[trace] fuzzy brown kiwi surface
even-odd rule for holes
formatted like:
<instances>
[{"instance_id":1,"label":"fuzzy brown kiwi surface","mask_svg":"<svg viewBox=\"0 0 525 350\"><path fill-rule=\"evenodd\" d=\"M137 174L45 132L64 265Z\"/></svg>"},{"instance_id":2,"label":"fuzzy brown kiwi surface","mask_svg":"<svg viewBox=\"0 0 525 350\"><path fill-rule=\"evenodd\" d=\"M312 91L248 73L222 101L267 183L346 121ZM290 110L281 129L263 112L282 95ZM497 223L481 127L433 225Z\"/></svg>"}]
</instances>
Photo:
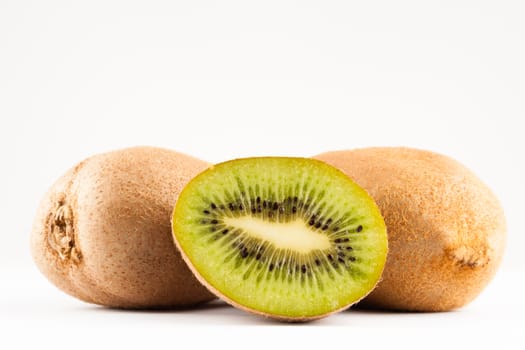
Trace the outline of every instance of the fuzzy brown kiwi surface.
<instances>
[{"instance_id":1,"label":"fuzzy brown kiwi surface","mask_svg":"<svg viewBox=\"0 0 525 350\"><path fill-rule=\"evenodd\" d=\"M171 213L179 193L191 178L208 167L208 163L186 155L165 149L150 147L134 147L96 155L81 162L61 177L49 190L40 203L32 230L31 247L33 258L41 272L56 286L67 293L86 302L117 308L161 308L182 307L208 301L214 298L194 277L175 248L171 234Z\"/></svg>"},{"instance_id":2,"label":"fuzzy brown kiwi surface","mask_svg":"<svg viewBox=\"0 0 525 350\"><path fill-rule=\"evenodd\" d=\"M384 217L389 238L389 253L382 280L370 295L360 305L377 308L418 311L444 311L462 307L474 299L491 280L500 264L504 250L506 234L506 225L503 211L498 200L488 187L470 171L456 161L443 155L421 150L406 148L367 148L361 149L323 153L314 157L340 169L369 192L376 201Z\"/></svg>"}]
</instances>

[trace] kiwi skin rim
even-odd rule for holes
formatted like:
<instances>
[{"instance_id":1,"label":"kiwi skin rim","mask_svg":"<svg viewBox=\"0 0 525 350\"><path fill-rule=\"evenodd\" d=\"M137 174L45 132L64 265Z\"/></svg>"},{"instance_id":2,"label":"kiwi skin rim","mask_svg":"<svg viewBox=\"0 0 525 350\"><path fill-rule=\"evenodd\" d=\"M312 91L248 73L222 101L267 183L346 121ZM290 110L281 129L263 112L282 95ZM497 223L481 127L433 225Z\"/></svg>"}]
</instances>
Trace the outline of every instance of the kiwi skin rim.
<instances>
[{"instance_id":1,"label":"kiwi skin rim","mask_svg":"<svg viewBox=\"0 0 525 350\"><path fill-rule=\"evenodd\" d=\"M231 299L223 294L206 280L194 266L190 258L186 254L178 240L175 231L175 214L181 202L177 200L171 216L172 237L175 245L182 257L184 261L197 280L212 293L225 302L237 308L253 314L285 322L296 323L314 321L342 311L347 309L360 301L373 291L382 278L382 274L386 263L386 258L388 254L388 239L385 243L386 252L379 276L372 288L360 298L347 305L324 314L300 317L289 317L281 315L268 313L247 307ZM365 189L358 185L349 177L343 172L329 164L320 160L310 158L292 157L249 157L247 158L238 158L223 162L216 165L221 165L243 160L281 159L288 160L296 159L305 160L312 162L316 162L332 169L334 173L338 174L342 177L353 183L365 193L376 208L378 213L381 213L373 199ZM179 197L188 189L193 181L212 169L216 166L212 165L188 182L179 195ZM383 224L386 234L387 226Z\"/></svg>"}]
</instances>

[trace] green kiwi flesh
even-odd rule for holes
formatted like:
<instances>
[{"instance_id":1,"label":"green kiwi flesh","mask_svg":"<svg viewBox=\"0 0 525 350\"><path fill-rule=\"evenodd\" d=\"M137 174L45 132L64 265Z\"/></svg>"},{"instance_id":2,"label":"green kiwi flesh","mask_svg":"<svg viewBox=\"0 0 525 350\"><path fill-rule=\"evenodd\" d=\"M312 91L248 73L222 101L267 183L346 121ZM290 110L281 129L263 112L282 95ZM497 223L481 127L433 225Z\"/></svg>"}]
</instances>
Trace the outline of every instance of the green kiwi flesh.
<instances>
[{"instance_id":1,"label":"green kiwi flesh","mask_svg":"<svg viewBox=\"0 0 525 350\"><path fill-rule=\"evenodd\" d=\"M213 166L190 181L180 194L172 218L172 227L175 241L186 262L200 281L218 296L233 305L255 313L280 319L295 321L316 319L346 308L361 299L372 290L380 278L386 260L387 248L386 228L378 207L367 193L340 171L320 161L301 158L265 157L233 160Z\"/></svg>"}]
</instances>

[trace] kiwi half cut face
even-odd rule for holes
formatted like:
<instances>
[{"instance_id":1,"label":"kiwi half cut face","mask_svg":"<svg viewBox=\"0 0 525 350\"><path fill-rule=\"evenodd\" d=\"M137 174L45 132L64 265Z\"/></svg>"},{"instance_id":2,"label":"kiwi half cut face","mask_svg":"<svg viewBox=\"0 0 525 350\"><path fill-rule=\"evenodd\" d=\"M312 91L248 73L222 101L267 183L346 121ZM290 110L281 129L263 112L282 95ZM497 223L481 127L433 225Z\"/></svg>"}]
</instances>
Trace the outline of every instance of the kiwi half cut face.
<instances>
[{"instance_id":1,"label":"kiwi half cut face","mask_svg":"<svg viewBox=\"0 0 525 350\"><path fill-rule=\"evenodd\" d=\"M320 161L301 158L265 157L233 160L213 166L193 179L180 194L173 214L172 225L175 241L185 260L200 281L218 296L237 307L259 314L285 320L307 320L319 318L348 307L368 294L380 279L387 253L387 236L384 221L375 203L367 193L340 171Z\"/></svg>"}]
</instances>

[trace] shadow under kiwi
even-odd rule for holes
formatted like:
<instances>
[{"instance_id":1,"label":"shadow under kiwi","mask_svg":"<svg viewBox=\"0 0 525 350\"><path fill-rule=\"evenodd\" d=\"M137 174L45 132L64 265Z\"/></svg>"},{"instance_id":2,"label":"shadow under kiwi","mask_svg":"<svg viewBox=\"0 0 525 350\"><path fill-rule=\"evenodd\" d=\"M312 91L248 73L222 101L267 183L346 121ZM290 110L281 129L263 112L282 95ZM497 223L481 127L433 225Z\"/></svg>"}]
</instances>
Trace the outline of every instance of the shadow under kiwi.
<instances>
[{"instance_id":1,"label":"shadow under kiwi","mask_svg":"<svg viewBox=\"0 0 525 350\"><path fill-rule=\"evenodd\" d=\"M366 304L359 303L351 306L351 307L344 311L346 312L351 311L349 312L354 312L362 314L385 314L400 315L404 314L407 315L430 314L452 313L460 311L457 309L445 311L422 311L418 310L398 309L391 309L383 308Z\"/></svg>"},{"instance_id":2,"label":"shadow under kiwi","mask_svg":"<svg viewBox=\"0 0 525 350\"><path fill-rule=\"evenodd\" d=\"M142 308L140 307L135 308L131 307L116 307L92 304L87 304L90 310L98 312L132 313L156 314L179 313L183 313L189 311L205 311L209 310L229 308L229 305L221 300L216 299L211 301L201 303L178 306L150 306Z\"/></svg>"},{"instance_id":3,"label":"shadow under kiwi","mask_svg":"<svg viewBox=\"0 0 525 350\"><path fill-rule=\"evenodd\" d=\"M234 307L219 299L191 306L177 307L165 308L167 307L133 308L122 308L108 307L96 305L89 305L89 310L99 313L113 313L132 314L163 315L163 319L165 315L182 316L186 319L193 318L198 319L199 323L210 324L225 326L229 325L234 326L242 325L246 326L255 325L280 326L294 326L298 325L303 326L316 326L327 325L323 322L323 319L304 322L290 321L283 321L251 313ZM203 320L203 313L210 317ZM223 322L226 317L229 322Z\"/></svg>"}]
</instances>

